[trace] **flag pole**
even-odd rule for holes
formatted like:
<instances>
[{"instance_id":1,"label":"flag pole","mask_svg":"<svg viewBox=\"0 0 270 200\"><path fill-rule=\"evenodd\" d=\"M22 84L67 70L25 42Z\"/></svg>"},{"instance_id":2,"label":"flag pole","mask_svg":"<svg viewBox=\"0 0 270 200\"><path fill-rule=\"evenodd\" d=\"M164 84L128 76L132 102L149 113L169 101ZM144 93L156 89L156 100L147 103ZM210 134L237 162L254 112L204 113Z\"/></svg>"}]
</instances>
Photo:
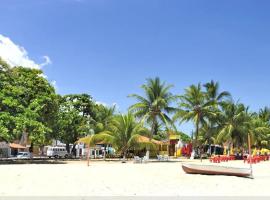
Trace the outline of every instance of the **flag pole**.
<instances>
[{"instance_id":1,"label":"flag pole","mask_svg":"<svg viewBox=\"0 0 270 200\"><path fill-rule=\"evenodd\" d=\"M249 155L250 168L251 172L251 176L253 179L253 172L252 163L252 159L251 144L251 140L249 132L248 135L248 141Z\"/></svg>"}]
</instances>

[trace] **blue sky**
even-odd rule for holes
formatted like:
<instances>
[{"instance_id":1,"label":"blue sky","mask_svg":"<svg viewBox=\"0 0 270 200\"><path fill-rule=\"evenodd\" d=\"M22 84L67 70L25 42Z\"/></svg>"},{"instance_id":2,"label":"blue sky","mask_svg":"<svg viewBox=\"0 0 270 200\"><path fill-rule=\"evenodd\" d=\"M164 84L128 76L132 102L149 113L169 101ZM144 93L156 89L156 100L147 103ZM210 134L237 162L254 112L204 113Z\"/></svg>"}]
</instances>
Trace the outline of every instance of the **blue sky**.
<instances>
[{"instance_id":1,"label":"blue sky","mask_svg":"<svg viewBox=\"0 0 270 200\"><path fill-rule=\"evenodd\" d=\"M250 106L255 111L264 106L269 106L270 45L270 1L230 0L172 0L168 1L162 0L41 0L1 0L0 24L0 34L9 38L16 44L22 46L27 51L29 58L38 63L42 63L44 54L50 58L52 64L42 67L50 81L56 81L58 92L62 94L77 93L89 93L98 101L110 104L117 103L121 111L125 111L134 101L128 98L128 94L141 92L139 86L143 84L146 78L158 76L167 82L175 85L173 92L180 95L185 88L194 83L209 81L213 79L220 82L222 90L227 90L231 92L235 100L239 99ZM183 131L190 132L191 125L179 126Z\"/></svg>"}]
</instances>

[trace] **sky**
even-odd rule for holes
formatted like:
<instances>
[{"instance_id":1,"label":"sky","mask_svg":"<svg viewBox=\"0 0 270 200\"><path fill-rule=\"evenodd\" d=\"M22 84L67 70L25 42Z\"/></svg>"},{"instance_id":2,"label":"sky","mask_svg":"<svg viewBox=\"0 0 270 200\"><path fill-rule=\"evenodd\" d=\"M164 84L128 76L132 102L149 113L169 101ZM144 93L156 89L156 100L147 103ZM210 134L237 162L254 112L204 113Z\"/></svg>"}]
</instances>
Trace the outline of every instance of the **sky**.
<instances>
[{"instance_id":1,"label":"sky","mask_svg":"<svg viewBox=\"0 0 270 200\"><path fill-rule=\"evenodd\" d=\"M213 80L220 82L221 90L230 91L234 99L249 105L252 110L256 111L265 106L270 106L270 94L269 90L270 82L270 1L266 0L203 0L128 0L29 0L25 1L17 0L0 0L0 55L12 65L22 65L33 68L41 68L49 81L57 88L57 92L61 94L82 93L89 93L96 101L112 105L116 103L121 112L126 112L127 108L136 101L127 97L131 93L142 94L141 86L147 78L159 77L168 83L174 85L172 92L176 94L183 94L185 88L192 84L203 83ZM180 126L180 130L190 133L192 129L192 124L185 124Z\"/></svg>"}]
</instances>

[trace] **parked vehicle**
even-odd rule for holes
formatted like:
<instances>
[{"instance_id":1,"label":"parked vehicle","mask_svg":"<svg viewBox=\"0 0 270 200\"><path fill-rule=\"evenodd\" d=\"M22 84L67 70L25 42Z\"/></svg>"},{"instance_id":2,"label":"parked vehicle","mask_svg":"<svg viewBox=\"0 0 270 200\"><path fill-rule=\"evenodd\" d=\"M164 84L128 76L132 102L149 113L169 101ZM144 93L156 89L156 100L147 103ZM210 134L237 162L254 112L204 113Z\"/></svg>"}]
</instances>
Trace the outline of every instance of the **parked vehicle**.
<instances>
[{"instance_id":1,"label":"parked vehicle","mask_svg":"<svg viewBox=\"0 0 270 200\"><path fill-rule=\"evenodd\" d=\"M23 159L30 159L31 157L31 156L30 152L18 152L17 156L16 157L16 158Z\"/></svg>"},{"instance_id":2,"label":"parked vehicle","mask_svg":"<svg viewBox=\"0 0 270 200\"><path fill-rule=\"evenodd\" d=\"M69 156L68 152L67 152L65 147L48 147L47 152L47 156L50 158L54 157L55 158L68 158Z\"/></svg>"}]
</instances>

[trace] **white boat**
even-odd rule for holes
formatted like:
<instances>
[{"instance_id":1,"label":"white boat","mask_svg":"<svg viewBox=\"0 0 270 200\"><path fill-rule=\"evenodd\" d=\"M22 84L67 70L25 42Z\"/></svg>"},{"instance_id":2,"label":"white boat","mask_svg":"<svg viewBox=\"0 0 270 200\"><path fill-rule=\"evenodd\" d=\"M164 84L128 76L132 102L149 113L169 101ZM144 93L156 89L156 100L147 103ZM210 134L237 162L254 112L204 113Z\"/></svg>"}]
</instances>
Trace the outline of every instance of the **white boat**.
<instances>
[{"instance_id":1,"label":"white boat","mask_svg":"<svg viewBox=\"0 0 270 200\"><path fill-rule=\"evenodd\" d=\"M183 164L182 167L185 172L189 174L196 174L215 175L224 175L231 176L248 177L252 178L252 170L249 168L238 168L222 166L208 165L190 164Z\"/></svg>"}]
</instances>

